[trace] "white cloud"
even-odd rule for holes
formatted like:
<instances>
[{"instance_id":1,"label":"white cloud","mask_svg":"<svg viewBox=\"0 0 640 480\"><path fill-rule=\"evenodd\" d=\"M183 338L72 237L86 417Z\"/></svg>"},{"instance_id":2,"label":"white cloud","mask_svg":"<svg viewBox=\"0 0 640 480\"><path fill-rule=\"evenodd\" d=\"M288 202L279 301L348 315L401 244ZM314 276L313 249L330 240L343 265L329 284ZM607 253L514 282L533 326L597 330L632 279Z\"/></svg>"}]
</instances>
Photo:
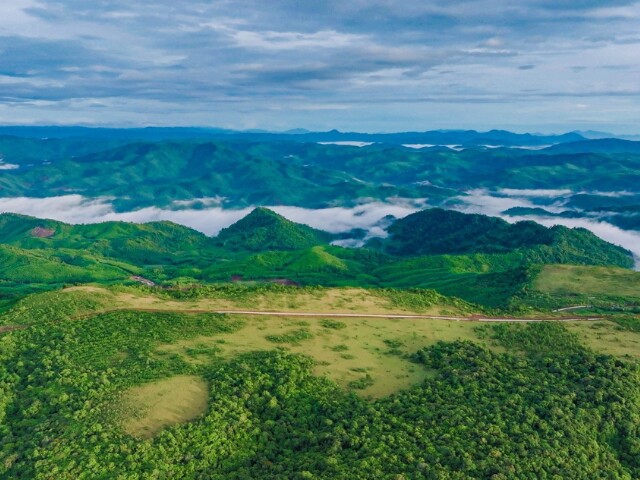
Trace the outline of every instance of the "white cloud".
<instances>
[{"instance_id":1,"label":"white cloud","mask_svg":"<svg viewBox=\"0 0 640 480\"><path fill-rule=\"evenodd\" d=\"M510 197L497 197L484 190L474 190L467 196L456 197L462 203L454 209L467 213L478 213L500 217L511 223L526 220L531 220L546 226L563 225L572 228L579 227L587 229L606 241L623 247L633 252L636 259L636 269L640 269L640 232L624 230L608 223L591 219L579 218L568 218L531 215L517 217L504 215L502 212L512 207L531 207L536 206L524 198ZM545 206L544 208L555 213L559 210L558 204L550 206Z\"/></svg>"},{"instance_id":2,"label":"white cloud","mask_svg":"<svg viewBox=\"0 0 640 480\"><path fill-rule=\"evenodd\" d=\"M0 170L14 170L19 168L19 165L13 164L5 163L0 160Z\"/></svg>"},{"instance_id":3,"label":"white cloud","mask_svg":"<svg viewBox=\"0 0 640 480\"><path fill-rule=\"evenodd\" d=\"M498 193L512 197L531 197L552 198L571 195L574 191L567 189L514 189L505 188L498 190Z\"/></svg>"},{"instance_id":4,"label":"white cloud","mask_svg":"<svg viewBox=\"0 0 640 480\"><path fill-rule=\"evenodd\" d=\"M350 46L358 42L362 42L366 37L359 35L342 33L332 30L325 30L312 33L265 31L253 31L240 30L229 32L237 45L243 48L271 50L293 50L307 48L342 48Z\"/></svg>"},{"instance_id":5,"label":"white cloud","mask_svg":"<svg viewBox=\"0 0 640 480\"><path fill-rule=\"evenodd\" d=\"M112 198L87 199L78 194L46 198L0 198L0 212L13 212L43 218L49 218L73 224L95 223L107 221L124 221L140 223L167 220L195 229L209 235L215 235L221 230L249 214L253 207L241 209L226 209L216 206L200 209L189 209L186 203L180 205L181 209L174 210L150 207L128 212L115 212L112 203ZM385 231L375 226L384 216L391 215L401 218L425 206L424 200L395 199L387 203L379 202L368 202L351 208L336 207L317 210L286 206L266 206L290 220L334 233L342 232L357 228L367 229L377 236L383 236Z\"/></svg>"},{"instance_id":6,"label":"white cloud","mask_svg":"<svg viewBox=\"0 0 640 480\"><path fill-rule=\"evenodd\" d=\"M550 205L545 204L544 208L554 213L558 213L563 210L562 205L562 194L556 195L552 194L553 190L512 190L513 196L511 196L501 191L505 196L501 196L484 189L475 189L466 192L465 196L455 197L461 203L455 208L468 213L480 213L493 216L501 216L504 211L514 207L523 207L534 208L539 206L532 202L531 198L559 198L558 202ZM527 195L523 192L534 193L533 195ZM513 192L520 192L517 196ZM559 190L556 192L563 192Z\"/></svg>"},{"instance_id":7,"label":"white cloud","mask_svg":"<svg viewBox=\"0 0 640 480\"><path fill-rule=\"evenodd\" d=\"M351 146L362 147L371 145L375 142L352 141L336 141L332 142L316 142L322 145L332 145L347 146Z\"/></svg>"},{"instance_id":8,"label":"white cloud","mask_svg":"<svg viewBox=\"0 0 640 480\"><path fill-rule=\"evenodd\" d=\"M334 233L344 232L356 228L362 228L370 231L371 236L384 236L385 232L381 229L376 229L376 225L384 216L391 215L398 218L404 217L426 206L424 200L415 200L397 199L390 202L370 202L350 208L346 207L336 207L312 210L299 207L283 206L268 207L290 220Z\"/></svg>"}]
</instances>

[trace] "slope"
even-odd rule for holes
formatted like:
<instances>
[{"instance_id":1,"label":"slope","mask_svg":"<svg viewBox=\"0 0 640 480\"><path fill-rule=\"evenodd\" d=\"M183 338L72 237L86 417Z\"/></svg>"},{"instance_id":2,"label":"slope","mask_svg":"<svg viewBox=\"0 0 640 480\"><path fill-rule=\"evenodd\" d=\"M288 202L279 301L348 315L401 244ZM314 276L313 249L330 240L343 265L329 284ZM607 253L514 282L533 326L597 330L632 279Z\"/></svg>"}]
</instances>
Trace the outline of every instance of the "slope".
<instances>
[{"instance_id":1,"label":"slope","mask_svg":"<svg viewBox=\"0 0 640 480\"><path fill-rule=\"evenodd\" d=\"M223 247L233 250L258 251L281 250L295 250L328 243L332 240L333 236L327 232L315 229L305 225L293 222L267 208L259 207L237 222L221 231L216 238L216 243Z\"/></svg>"},{"instance_id":2,"label":"slope","mask_svg":"<svg viewBox=\"0 0 640 480\"><path fill-rule=\"evenodd\" d=\"M499 218L476 214L466 214L454 211L435 208L414 213L393 223L388 229L390 236L386 239L377 239L369 244L390 254L402 256L414 256L440 254L501 253L522 250L531 263L569 263L603 265L615 265L623 267L633 267L633 260L631 252L602 240L587 230L580 228L571 229L560 226L548 228L531 221L525 221L511 224Z\"/></svg>"},{"instance_id":3,"label":"slope","mask_svg":"<svg viewBox=\"0 0 640 480\"><path fill-rule=\"evenodd\" d=\"M192 229L166 221L141 224L122 222L107 222L94 224L72 225L52 220L44 220L18 214L0 214L0 243L12 245L28 249L68 249L79 250L138 264L155 264L215 255L215 248L210 238Z\"/></svg>"}]
</instances>

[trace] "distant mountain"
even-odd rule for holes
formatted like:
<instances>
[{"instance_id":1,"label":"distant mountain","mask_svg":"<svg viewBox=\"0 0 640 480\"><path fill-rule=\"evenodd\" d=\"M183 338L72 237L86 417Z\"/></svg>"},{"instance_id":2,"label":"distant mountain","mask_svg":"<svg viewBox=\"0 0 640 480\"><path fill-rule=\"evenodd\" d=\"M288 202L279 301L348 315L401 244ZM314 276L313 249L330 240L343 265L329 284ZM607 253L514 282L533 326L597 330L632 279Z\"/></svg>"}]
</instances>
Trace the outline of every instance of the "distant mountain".
<instances>
[{"instance_id":1,"label":"distant mountain","mask_svg":"<svg viewBox=\"0 0 640 480\"><path fill-rule=\"evenodd\" d=\"M278 141L244 140L236 134L224 134L224 141L185 140L127 143L123 140L77 139L42 139L7 137L0 137L0 197L46 197L75 194L91 198L110 197L119 212L150 206L173 209L184 208L184 202L216 197L227 207L242 207L262 205L292 205L308 208L322 208L332 206L349 206L371 200L385 201L390 198L428 198L432 205L438 206L472 188L569 189L576 191L637 191L640 184L640 153L634 153L639 143L613 139L575 142L536 151L522 149L473 146L457 151L444 147L415 149L387 143L377 143L363 147L323 144L298 139L312 134L283 134ZM507 132L489 132L494 138L479 137L477 132L437 131L431 141L464 141L502 143ZM341 132L327 132L339 139ZM520 136L523 143L531 138Z\"/></svg>"},{"instance_id":2,"label":"distant mountain","mask_svg":"<svg viewBox=\"0 0 640 480\"><path fill-rule=\"evenodd\" d=\"M342 204L352 203L360 198L374 198L398 196L407 197L422 195L415 186L376 185L355 178L352 174L318 165L295 156L297 144L258 144L184 141L178 142L134 143L86 155L61 159L46 164L3 171L0 180L0 196L13 196L43 197L78 193L91 197L114 197L117 209L126 210L152 205L173 208L175 200L189 200L210 197L224 197L230 206L271 205L293 205L316 208L328 206L337 201ZM322 145L311 145L326 153L335 151Z\"/></svg>"},{"instance_id":3,"label":"distant mountain","mask_svg":"<svg viewBox=\"0 0 640 480\"><path fill-rule=\"evenodd\" d=\"M326 132L313 132L296 135L288 140L311 142L365 142L401 145L406 144L455 145L469 146L490 145L519 146L536 146L584 140L578 133L569 133L561 135L548 135L518 134L501 130L494 130L486 132L480 132L473 130L441 130L421 132L375 133L341 132L337 130L333 130ZM259 137L259 141L276 140L285 140L274 133Z\"/></svg>"},{"instance_id":4,"label":"distant mountain","mask_svg":"<svg viewBox=\"0 0 640 480\"><path fill-rule=\"evenodd\" d=\"M583 216L581 213L575 211L567 210L557 213L538 207L512 207L502 212L502 214L513 217L524 216L540 216L566 218L579 218Z\"/></svg>"},{"instance_id":5,"label":"distant mountain","mask_svg":"<svg viewBox=\"0 0 640 480\"><path fill-rule=\"evenodd\" d=\"M623 138L623 136L615 135L611 133L607 132L592 130L587 130L583 131L581 130L577 130L573 132L587 139L592 139L615 138Z\"/></svg>"},{"instance_id":6,"label":"distant mountain","mask_svg":"<svg viewBox=\"0 0 640 480\"><path fill-rule=\"evenodd\" d=\"M512 146L533 146L578 141L586 138L575 132L560 135L518 134L502 130L493 130L486 132L480 132L473 130L440 130L420 132L378 133L343 132L336 130L324 132L310 132L304 129L294 129L280 133L268 132L260 130L240 131L216 128L196 127L181 127L113 128L61 127L55 126L0 126L0 135L10 135L30 138L87 139L140 141L195 140L237 140L266 142L281 141L316 142L351 141L372 142L392 144L478 145L493 144Z\"/></svg>"},{"instance_id":7,"label":"distant mountain","mask_svg":"<svg viewBox=\"0 0 640 480\"><path fill-rule=\"evenodd\" d=\"M330 233L315 229L306 225L295 223L276 213L266 208L259 207L255 209L248 215L232 225L220 231L215 240L219 246L236 251L298 250L329 243L333 238Z\"/></svg>"},{"instance_id":8,"label":"distant mountain","mask_svg":"<svg viewBox=\"0 0 640 480\"><path fill-rule=\"evenodd\" d=\"M602 153L607 154L623 153L640 154L640 141L633 141L614 138L604 138L598 139L557 144L542 150L543 153L564 154Z\"/></svg>"},{"instance_id":9,"label":"distant mountain","mask_svg":"<svg viewBox=\"0 0 640 480\"><path fill-rule=\"evenodd\" d=\"M435 208L417 212L395 222L387 229L390 237L377 243L386 253L403 256L413 256L447 254L502 253L523 250L533 263L566 263L612 265L627 267L633 266L633 258L631 252L602 240L587 230L578 228L574 229L558 226L548 228L531 221L524 221L511 224L499 218L476 214L466 214L450 210Z\"/></svg>"}]
</instances>

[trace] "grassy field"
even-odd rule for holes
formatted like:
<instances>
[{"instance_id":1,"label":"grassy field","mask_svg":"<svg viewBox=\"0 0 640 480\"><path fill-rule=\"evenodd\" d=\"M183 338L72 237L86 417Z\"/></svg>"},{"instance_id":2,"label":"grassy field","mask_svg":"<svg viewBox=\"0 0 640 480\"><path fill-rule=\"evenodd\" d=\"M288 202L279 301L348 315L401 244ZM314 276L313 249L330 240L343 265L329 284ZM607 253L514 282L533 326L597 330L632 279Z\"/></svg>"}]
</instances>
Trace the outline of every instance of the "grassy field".
<instances>
[{"instance_id":1,"label":"grassy field","mask_svg":"<svg viewBox=\"0 0 640 480\"><path fill-rule=\"evenodd\" d=\"M640 359L640 333L623 329L620 325L610 321L600 321L596 322L576 322L564 324L568 330L577 334L582 344L597 352L625 358Z\"/></svg>"},{"instance_id":2,"label":"grassy field","mask_svg":"<svg viewBox=\"0 0 640 480\"><path fill-rule=\"evenodd\" d=\"M422 381L428 376L429 372L408 360L407 356L422 348L440 341L468 340L480 341L473 323L439 320L360 318L346 319L338 321L320 318L255 317L247 316L242 318L244 327L233 333L199 337L158 345L156 352L161 356L176 354L186 361L199 365L212 361L219 355L225 358L231 358L241 353L257 350L268 350L280 348L290 352L311 356L316 362L315 373L327 376L346 389L353 390L366 397L380 398ZM368 377L368 386L359 389L357 381Z\"/></svg>"},{"instance_id":3,"label":"grassy field","mask_svg":"<svg viewBox=\"0 0 640 480\"><path fill-rule=\"evenodd\" d=\"M505 347L485 335L491 325L473 322L437 319L401 319L366 317L340 318L323 317L322 313L387 314L396 313L465 316L478 312L468 304L423 291L368 290L353 288L314 288L229 286L181 299L173 292L144 290L140 288L83 286L28 297L4 315L4 324L31 325L47 322L89 332L90 344L77 343L78 358L104 368L127 364L142 368L137 362L155 365L175 365L164 373L135 386L127 385L114 411L118 413L124 431L137 438L151 438L166 427L195 419L206 410L210 388L200 375L207 369L245 353L278 349L314 359L314 373L334 381L342 388L368 399L382 398L423 382L434 373L410 360L410 354L441 341L466 340L483 344L497 352L505 352ZM626 329L610 320L592 322L565 322L562 327L576 334L581 343L596 352L634 360L640 359L640 332ZM273 312L318 312L317 316L310 317L241 315L185 314L181 311L250 310ZM552 268L540 276L544 288L561 290L561 282L553 283L557 272ZM599 288L592 279L590 285L581 285L585 292ZM143 339L137 324L141 318L146 318ZM581 269L576 268L568 273L578 275Z\"/></svg>"},{"instance_id":4,"label":"grassy field","mask_svg":"<svg viewBox=\"0 0 640 480\"><path fill-rule=\"evenodd\" d=\"M137 309L176 311L248 310L294 312L379 314L413 314L463 316L475 313L478 309L460 300L447 298L430 291L419 291L369 290L357 288L314 288L276 287L264 289L242 286L229 285L196 297L176 298L161 290L153 292L133 287L122 287L108 288L97 286L78 286L31 296L20 301L0 319L1 323L22 325L40 322L44 319L54 321L69 319L79 319L92 314L114 310Z\"/></svg>"},{"instance_id":5,"label":"grassy field","mask_svg":"<svg viewBox=\"0 0 640 480\"><path fill-rule=\"evenodd\" d=\"M640 273L625 269L613 267L578 266L566 265L546 265L534 281L533 287L541 292L553 294L572 294L640 297Z\"/></svg>"},{"instance_id":6,"label":"grassy field","mask_svg":"<svg viewBox=\"0 0 640 480\"><path fill-rule=\"evenodd\" d=\"M124 413L122 420L123 429L130 435L140 438L150 438L166 427L192 420L205 412L208 398L208 385L204 380L196 376L180 375L162 380L131 388L123 394L120 407Z\"/></svg>"}]
</instances>

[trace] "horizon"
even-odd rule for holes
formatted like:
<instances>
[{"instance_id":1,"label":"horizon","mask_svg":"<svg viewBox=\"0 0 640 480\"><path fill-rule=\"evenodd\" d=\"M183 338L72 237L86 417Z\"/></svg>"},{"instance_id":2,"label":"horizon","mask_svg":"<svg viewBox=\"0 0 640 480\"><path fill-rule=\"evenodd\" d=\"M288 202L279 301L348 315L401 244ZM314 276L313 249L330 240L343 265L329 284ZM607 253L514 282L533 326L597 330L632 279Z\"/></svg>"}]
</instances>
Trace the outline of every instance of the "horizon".
<instances>
[{"instance_id":1,"label":"horizon","mask_svg":"<svg viewBox=\"0 0 640 480\"><path fill-rule=\"evenodd\" d=\"M377 135L389 135L407 133L460 132L474 132L479 133L504 132L522 135L528 134L534 136L560 136L570 134L587 135L591 134L598 135L611 135L611 138L620 137L640 137L640 129L626 133L600 130L591 128L547 131L537 131L522 129L512 129L498 126L485 129L467 128L443 128L403 130L364 130L329 128L322 130L314 130L303 127L296 127L284 130L268 130L259 128L241 129L235 129L217 125L196 125L146 124L135 125L101 124L59 124L47 123L25 124L20 123L12 124L0 124L0 129L27 129L32 128L70 129L74 128L92 130L131 130L160 129L209 130L213 133L274 134L298 135L310 133L314 134L329 133ZM585 139L601 139L586 136Z\"/></svg>"}]
</instances>

